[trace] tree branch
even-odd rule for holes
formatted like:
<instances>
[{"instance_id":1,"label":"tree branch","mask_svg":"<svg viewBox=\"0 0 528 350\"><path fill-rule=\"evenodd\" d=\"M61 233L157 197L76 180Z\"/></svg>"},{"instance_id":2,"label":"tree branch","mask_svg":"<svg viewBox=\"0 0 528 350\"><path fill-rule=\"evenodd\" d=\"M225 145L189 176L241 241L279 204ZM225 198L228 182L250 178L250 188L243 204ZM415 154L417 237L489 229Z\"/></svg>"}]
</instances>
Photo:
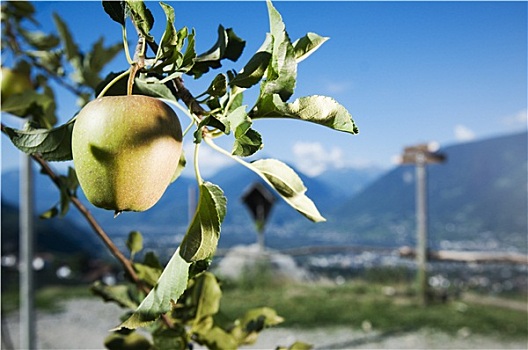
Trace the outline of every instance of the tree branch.
<instances>
[{"instance_id":1,"label":"tree branch","mask_svg":"<svg viewBox=\"0 0 528 350\"><path fill-rule=\"evenodd\" d=\"M200 119L205 115L205 111L197 101L190 91L186 88L183 80L180 76L172 80L173 85L176 91L176 97L185 103L185 105L189 108L191 112L198 116ZM147 41L147 44L151 50L155 53L158 51L159 45L153 40L151 41Z\"/></svg>"},{"instance_id":2,"label":"tree branch","mask_svg":"<svg viewBox=\"0 0 528 350\"><path fill-rule=\"evenodd\" d=\"M90 212L79 199L78 197L73 194L69 193L70 199L74 206L78 209L88 222L94 231L104 243L110 251L113 256L119 261L128 275L141 291L147 294L150 292L150 288L143 283L137 275L132 264L117 247ZM41 167L44 173L50 177L50 178L59 189L61 186L61 180L50 167L47 161L37 154L31 154L31 158L35 160ZM165 315L162 315L162 319L169 328L173 327L172 321Z\"/></svg>"},{"instance_id":3,"label":"tree branch","mask_svg":"<svg viewBox=\"0 0 528 350\"><path fill-rule=\"evenodd\" d=\"M68 193L71 201L85 218L99 238L102 240L111 253L122 265L126 273L137 286L142 291L147 294L150 292L150 288L142 282L136 273L132 264L131 261L124 256L90 212L77 196L69 192ZM30 157L40 165L44 174L46 174L59 189L62 187L62 182L60 178L49 165L47 161L42 158L39 154L31 154ZM166 315L162 315L162 319L169 328L173 328L173 323ZM4 123L1 123L1 132L6 133Z\"/></svg>"},{"instance_id":4,"label":"tree branch","mask_svg":"<svg viewBox=\"0 0 528 350\"><path fill-rule=\"evenodd\" d=\"M82 214L95 232L108 248L113 256L119 261L133 282L141 286L141 288L145 287L137 275L130 261L126 258L109 237L90 212L79 199L76 195L70 193L69 195L71 201L74 205ZM37 154L31 154L31 158L35 160L41 167L43 171L53 182L59 189L62 185L60 177L52 170L47 161Z\"/></svg>"}]
</instances>

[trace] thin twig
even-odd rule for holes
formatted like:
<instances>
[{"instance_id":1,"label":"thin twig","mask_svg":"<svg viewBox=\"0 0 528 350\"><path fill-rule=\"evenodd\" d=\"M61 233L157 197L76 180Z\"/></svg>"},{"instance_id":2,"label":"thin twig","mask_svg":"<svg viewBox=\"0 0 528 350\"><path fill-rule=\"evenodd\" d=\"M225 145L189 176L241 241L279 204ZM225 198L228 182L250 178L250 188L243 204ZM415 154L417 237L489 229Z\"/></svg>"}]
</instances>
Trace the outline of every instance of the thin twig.
<instances>
[{"instance_id":1,"label":"thin twig","mask_svg":"<svg viewBox=\"0 0 528 350\"><path fill-rule=\"evenodd\" d=\"M172 80L173 85L176 90L177 94L177 98L178 98L184 102L193 114L197 115L200 119L204 117L205 111L201 105L197 102L195 98L192 94L185 86L182 78L179 77Z\"/></svg>"},{"instance_id":2,"label":"thin twig","mask_svg":"<svg viewBox=\"0 0 528 350\"><path fill-rule=\"evenodd\" d=\"M90 212L79 199L78 197L70 193L70 199L74 206L78 209L88 222L97 235L100 237L112 254L122 265L129 276L136 284L144 286L136 273L131 263L116 246ZM50 177L50 178L59 189L61 186L61 178L52 170L47 161L37 154L32 154L31 156L41 167L44 173Z\"/></svg>"},{"instance_id":3,"label":"thin twig","mask_svg":"<svg viewBox=\"0 0 528 350\"><path fill-rule=\"evenodd\" d=\"M190 91L186 88L183 80L180 76L172 80L173 85L176 91L177 96L176 97L185 103L192 113L196 115L201 119L204 115L206 111L203 108L197 101ZM150 41L147 41L147 44L151 50L155 53L157 53L159 46L154 40Z\"/></svg>"},{"instance_id":4,"label":"thin twig","mask_svg":"<svg viewBox=\"0 0 528 350\"><path fill-rule=\"evenodd\" d=\"M74 205L82 214L95 232L104 243L110 251L112 255L118 259L126 272L140 290L147 294L150 292L150 288L143 283L137 275L130 260L126 258L113 242L104 230L99 224L90 212L79 199L78 197L70 193L69 195L71 201ZM32 154L31 156L42 168L45 174L49 176L56 186L60 188L61 184L60 178L56 175L47 162L39 154ZM173 328L173 323L166 315L162 315L162 320L169 328Z\"/></svg>"},{"instance_id":5,"label":"thin twig","mask_svg":"<svg viewBox=\"0 0 528 350\"><path fill-rule=\"evenodd\" d=\"M104 243L114 257L119 261L130 278L140 290L147 294L150 292L150 288L142 282L136 273L130 260L126 258L123 254L117 247L83 203L79 199L74 193L68 193L71 201L85 218L95 232ZM44 174L46 174L60 190L62 183L60 178L49 165L47 161L37 154L32 154L29 156L40 165ZM174 325L167 315L162 315L162 320L170 329ZM1 131L7 134L3 122L1 125Z\"/></svg>"}]
</instances>

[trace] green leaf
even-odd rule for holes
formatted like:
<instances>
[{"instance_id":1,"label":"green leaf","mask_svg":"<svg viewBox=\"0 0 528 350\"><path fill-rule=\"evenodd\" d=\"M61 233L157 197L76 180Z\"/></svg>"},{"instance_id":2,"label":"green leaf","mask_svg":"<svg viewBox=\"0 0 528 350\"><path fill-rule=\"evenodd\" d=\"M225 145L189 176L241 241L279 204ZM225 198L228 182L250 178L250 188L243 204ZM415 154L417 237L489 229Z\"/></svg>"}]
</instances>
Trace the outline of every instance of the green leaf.
<instances>
[{"instance_id":1,"label":"green leaf","mask_svg":"<svg viewBox=\"0 0 528 350\"><path fill-rule=\"evenodd\" d=\"M145 254L143 262L143 265L158 269L159 271L163 270L163 268L159 261L159 260L154 252L150 251L149 251L145 253Z\"/></svg>"},{"instance_id":2,"label":"green leaf","mask_svg":"<svg viewBox=\"0 0 528 350\"><path fill-rule=\"evenodd\" d=\"M116 55L120 53L123 49L122 44L118 43L111 45L107 47L104 46L104 39L102 36L92 47L89 57L89 66L92 72L99 73L110 61L114 59Z\"/></svg>"},{"instance_id":3,"label":"green leaf","mask_svg":"<svg viewBox=\"0 0 528 350\"><path fill-rule=\"evenodd\" d=\"M43 93L39 93L33 90L28 90L22 93L9 96L9 97L2 101L1 108L3 112L6 112L19 117L27 117L31 116L38 124L47 128L51 128L56 121L55 110L56 106L53 92L54 91L48 88Z\"/></svg>"},{"instance_id":4,"label":"green leaf","mask_svg":"<svg viewBox=\"0 0 528 350\"><path fill-rule=\"evenodd\" d=\"M233 146L232 153L234 155L244 157L250 156L262 149L263 145L261 136L258 132L253 129L247 129L242 135L236 138Z\"/></svg>"},{"instance_id":5,"label":"green leaf","mask_svg":"<svg viewBox=\"0 0 528 350\"><path fill-rule=\"evenodd\" d=\"M219 284L215 276L212 273L204 272L189 281L189 287L182 298L180 298L178 307L176 307L172 316L185 322L191 327L189 334L198 344L204 345L211 349L237 349L237 344L234 338L228 333L216 326L214 316L218 313L220 306L220 301L222 294Z\"/></svg>"},{"instance_id":6,"label":"green leaf","mask_svg":"<svg viewBox=\"0 0 528 350\"><path fill-rule=\"evenodd\" d=\"M249 88L259 83L262 78L263 77L268 66L271 58L271 53L262 51L256 53L244 67L241 72L236 75L234 79L229 84L244 88Z\"/></svg>"},{"instance_id":7,"label":"green leaf","mask_svg":"<svg viewBox=\"0 0 528 350\"><path fill-rule=\"evenodd\" d=\"M79 54L79 50L77 45L74 41L72 36L66 24L58 14L54 13L53 17L55 24L63 45L67 59L72 62L80 59Z\"/></svg>"},{"instance_id":8,"label":"green leaf","mask_svg":"<svg viewBox=\"0 0 528 350\"><path fill-rule=\"evenodd\" d=\"M69 210L69 207L71 200L72 195L74 195L79 185L79 183L74 169L69 166L67 175L59 175L59 191L60 197L59 204L59 208L56 206L47 211L40 215L40 219L48 219L60 215L61 218L65 216Z\"/></svg>"},{"instance_id":9,"label":"green leaf","mask_svg":"<svg viewBox=\"0 0 528 350\"><path fill-rule=\"evenodd\" d=\"M189 343L187 333L183 326L175 326L175 328L168 329L166 328L158 328L152 333L152 337L155 349L159 349L161 350L165 349L170 350L189 350L188 343Z\"/></svg>"},{"instance_id":10,"label":"green leaf","mask_svg":"<svg viewBox=\"0 0 528 350\"><path fill-rule=\"evenodd\" d=\"M189 278L191 279L195 277L201 273L207 271L209 268L212 262L212 258L208 258L208 259L197 261L192 263L189 270Z\"/></svg>"},{"instance_id":11,"label":"green leaf","mask_svg":"<svg viewBox=\"0 0 528 350\"><path fill-rule=\"evenodd\" d=\"M227 79L225 75L223 74L218 74L213 80L207 90L206 93L212 96L216 97L220 97L225 95L227 91Z\"/></svg>"},{"instance_id":12,"label":"green leaf","mask_svg":"<svg viewBox=\"0 0 528 350\"><path fill-rule=\"evenodd\" d=\"M33 31L31 32L20 28L20 33L24 38L27 42L31 46L38 50L47 51L52 49L56 47L60 43L60 39L56 36L52 34L46 34L42 32L38 31Z\"/></svg>"},{"instance_id":13,"label":"green leaf","mask_svg":"<svg viewBox=\"0 0 528 350\"><path fill-rule=\"evenodd\" d=\"M32 57L38 60L41 65L51 72L52 72L58 76L64 76L64 69L62 65L62 56L61 51L57 50L44 51L40 51L28 51L27 54Z\"/></svg>"},{"instance_id":14,"label":"green leaf","mask_svg":"<svg viewBox=\"0 0 528 350\"><path fill-rule=\"evenodd\" d=\"M59 213L59 211L57 207L55 206L40 215L39 216L40 219L50 219L58 215Z\"/></svg>"},{"instance_id":15,"label":"green leaf","mask_svg":"<svg viewBox=\"0 0 528 350\"><path fill-rule=\"evenodd\" d=\"M315 33L308 33L304 36L293 43L295 53L295 57L298 63L305 59L318 49L321 45L329 39L328 37L322 37Z\"/></svg>"},{"instance_id":16,"label":"green leaf","mask_svg":"<svg viewBox=\"0 0 528 350\"><path fill-rule=\"evenodd\" d=\"M61 176L61 182L66 188L66 189L72 193L75 193L77 189L79 186L79 182L74 168L70 167L68 167L68 172L67 176Z\"/></svg>"},{"instance_id":17,"label":"green leaf","mask_svg":"<svg viewBox=\"0 0 528 350\"><path fill-rule=\"evenodd\" d=\"M251 169L261 176L265 181L275 189L288 204L309 219L315 222L321 222L326 221L321 215L313 202L305 195L306 189L300 177L296 174L294 170L285 164L275 159L263 159L250 163Z\"/></svg>"},{"instance_id":18,"label":"green leaf","mask_svg":"<svg viewBox=\"0 0 528 350\"><path fill-rule=\"evenodd\" d=\"M180 71L185 72L189 71L192 67L194 63L196 57L195 44L195 30L193 29L191 33L187 35L187 45L184 52L183 57L182 64L179 68Z\"/></svg>"},{"instance_id":19,"label":"green leaf","mask_svg":"<svg viewBox=\"0 0 528 350\"><path fill-rule=\"evenodd\" d=\"M65 186L61 183L60 190L60 217L64 217L67 213L69 210L69 205L71 201L71 197L69 192Z\"/></svg>"},{"instance_id":20,"label":"green leaf","mask_svg":"<svg viewBox=\"0 0 528 350\"><path fill-rule=\"evenodd\" d=\"M116 285L110 286L106 285L99 281L96 281L91 288L92 293L100 297L107 302L114 302L120 306L125 308L132 309L136 309L138 305L134 299L131 296L129 287L125 285Z\"/></svg>"},{"instance_id":21,"label":"green leaf","mask_svg":"<svg viewBox=\"0 0 528 350\"><path fill-rule=\"evenodd\" d=\"M240 57L245 46L245 41L237 36L232 29L225 29L221 24L218 28L218 38L216 43L207 51L195 57L195 63L193 67L189 72L189 74L194 75L195 78L199 78L203 74L208 72L210 68L215 69L221 67L221 60L228 59L235 61Z\"/></svg>"},{"instance_id":22,"label":"green leaf","mask_svg":"<svg viewBox=\"0 0 528 350\"><path fill-rule=\"evenodd\" d=\"M176 302L185 290L187 286L189 263L184 260L180 255L180 249L177 249L169 261L161 275L155 287L149 293L132 315L117 328L128 328L133 329L139 327L143 327L148 325L170 310L171 308L171 302Z\"/></svg>"},{"instance_id":23,"label":"green leaf","mask_svg":"<svg viewBox=\"0 0 528 350\"><path fill-rule=\"evenodd\" d=\"M275 349L277 350L309 350L313 349L313 345L306 343L298 341L297 341L288 347L286 347L280 346Z\"/></svg>"},{"instance_id":24,"label":"green leaf","mask_svg":"<svg viewBox=\"0 0 528 350\"><path fill-rule=\"evenodd\" d=\"M243 90L233 87L230 91L228 105L228 113L232 113L235 110L243 105L244 97ZM243 113L247 114L246 112Z\"/></svg>"},{"instance_id":25,"label":"green leaf","mask_svg":"<svg viewBox=\"0 0 528 350\"><path fill-rule=\"evenodd\" d=\"M270 327L275 326L283 322L284 320L281 316L277 315L276 311L268 307L262 307L254 309L248 311L239 321L245 330L249 332L258 332L266 328Z\"/></svg>"},{"instance_id":26,"label":"green leaf","mask_svg":"<svg viewBox=\"0 0 528 350\"><path fill-rule=\"evenodd\" d=\"M332 98L318 95L303 97L296 100L292 103L284 103L280 97L276 95L268 95L260 98L254 108L250 113L251 119L264 118L289 118L302 120L311 122L326 126L335 130L353 134L357 134L359 131L349 112L340 104Z\"/></svg>"},{"instance_id":27,"label":"green leaf","mask_svg":"<svg viewBox=\"0 0 528 350\"><path fill-rule=\"evenodd\" d=\"M137 27L141 34L145 37L147 41L153 41L154 39L150 34L150 30L152 29L154 22L154 18L150 10L146 6L144 1L138 0L126 0L126 4L132 18Z\"/></svg>"},{"instance_id":28,"label":"green leaf","mask_svg":"<svg viewBox=\"0 0 528 350\"><path fill-rule=\"evenodd\" d=\"M128 236L126 243L126 245L132 255L133 255L142 250L143 248L143 238L140 232L138 231L131 231Z\"/></svg>"},{"instance_id":29,"label":"green leaf","mask_svg":"<svg viewBox=\"0 0 528 350\"><path fill-rule=\"evenodd\" d=\"M146 283L151 286L154 286L158 280L162 272L162 268L157 268L149 266L139 263L133 263L134 270L136 271L138 278Z\"/></svg>"},{"instance_id":30,"label":"green leaf","mask_svg":"<svg viewBox=\"0 0 528 350\"><path fill-rule=\"evenodd\" d=\"M5 126L6 133L16 147L25 153L30 154L39 153L45 160L52 161L61 161L72 160L71 145L71 136L74 123L73 118L71 121L56 128L52 129L39 129L17 130Z\"/></svg>"},{"instance_id":31,"label":"green leaf","mask_svg":"<svg viewBox=\"0 0 528 350\"><path fill-rule=\"evenodd\" d=\"M272 47L273 38L271 34L267 34L265 41L240 72L230 81L230 85L238 86L244 88L249 88L257 84L263 77L270 63L272 55L273 45Z\"/></svg>"},{"instance_id":32,"label":"green leaf","mask_svg":"<svg viewBox=\"0 0 528 350\"><path fill-rule=\"evenodd\" d=\"M229 333L223 329L217 326L213 326L212 328L207 331L207 333L195 333L194 335L199 343L205 345L209 349L217 350L226 349L238 349L238 343L234 336Z\"/></svg>"},{"instance_id":33,"label":"green leaf","mask_svg":"<svg viewBox=\"0 0 528 350\"><path fill-rule=\"evenodd\" d=\"M182 60L183 56L179 51L181 45L178 31L175 29L174 24L175 17L174 10L170 5L160 2L160 4L166 16L166 27L159 45L158 50L156 54L156 60L161 60L165 61L164 64L174 63L178 59Z\"/></svg>"},{"instance_id":34,"label":"green leaf","mask_svg":"<svg viewBox=\"0 0 528 350\"><path fill-rule=\"evenodd\" d=\"M193 284L191 294L191 303L196 309L195 318L193 322L193 331L200 332L200 330L207 331L211 328L209 326L206 330L202 328L204 324L202 321L218 313L220 306L220 301L222 294L220 287L216 278L212 273L206 272L196 277Z\"/></svg>"},{"instance_id":35,"label":"green leaf","mask_svg":"<svg viewBox=\"0 0 528 350\"><path fill-rule=\"evenodd\" d=\"M11 2L6 2L2 3L2 12L6 11L6 14L15 18L19 20L26 18L35 24L37 24L36 20L34 19L33 14L35 13L35 9L33 5L29 2L25 1L13 1Z\"/></svg>"},{"instance_id":36,"label":"green leaf","mask_svg":"<svg viewBox=\"0 0 528 350\"><path fill-rule=\"evenodd\" d=\"M268 67L266 79L261 85L261 95L278 94L283 101L287 101L293 94L296 82L297 68L294 48L287 33L281 16L269 0L267 2L269 16L270 28L272 39L272 54L270 64Z\"/></svg>"},{"instance_id":37,"label":"green leaf","mask_svg":"<svg viewBox=\"0 0 528 350\"><path fill-rule=\"evenodd\" d=\"M103 68L117 56L123 49L122 43L118 43L105 47L103 37L102 37L94 43L90 52L85 55L84 62L84 70L83 75L89 86L95 88L101 79L99 75ZM90 79L89 75L93 75L94 77Z\"/></svg>"},{"instance_id":38,"label":"green leaf","mask_svg":"<svg viewBox=\"0 0 528 350\"><path fill-rule=\"evenodd\" d=\"M33 115L34 120L39 127L43 127L47 129L51 129L58 121L56 114L56 109L55 94L53 89L46 84L42 84L42 95L46 97L39 101L37 106L38 110Z\"/></svg>"},{"instance_id":39,"label":"green leaf","mask_svg":"<svg viewBox=\"0 0 528 350\"><path fill-rule=\"evenodd\" d=\"M284 321L284 319L278 315L275 310L267 307L263 307L250 310L241 318L235 321L235 327L231 330L231 334L236 338L238 345L253 344L256 340L259 333L266 328L272 327Z\"/></svg>"},{"instance_id":40,"label":"green leaf","mask_svg":"<svg viewBox=\"0 0 528 350\"><path fill-rule=\"evenodd\" d=\"M108 47L104 47L104 40L102 37L94 43L90 51L74 62L73 66L75 69L70 78L77 83L82 85L86 85L95 90L101 81L100 73L104 66L112 60L123 48L123 44L115 44Z\"/></svg>"},{"instance_id":41,"label":"green leaf","mask_svg":"<svg viewBox=\"0 0 528 350\"><path fill-rule=\"evenodd\" d=\"M226 28L227 39L228 38L227 46L222 57L223 58L228 59L234 62L238 60L242 53L245 47L246 42L242 38L238 37L232 28Z\"/></svg>"},{"instance_id":42,"label":"green leaf","mask_svg":"<svg viewBox=\"0 0 528 350\"><path fill-rule=\"evenodd\" d=\"M203 182L199 188L199 200L195 214L186 234L181 244L180 253L183 258L189 262L203 260L213 255L216 250L217 245L220 234L220 228L226 212L226 199L220 187L208 182Z\"/></svg>"},{"instance_id":43,"label":"green leaf","mask_svg":"<svg viewBox=\"0 0 528 350\"><path fill-rule=\"evenodd\" d=\"M144 258L143 263L134 263L133 265L136 272L139 278L151 286L154 286L158 280L163 270L163 268L154 252L150 251L145 254Z\"/></svg>"},{"instance_id":44,"label":"green leaf","mask_svg":"<svg viewBox=\"0 0 528 350\"><path fill-rule=\"evenodd\" d=\"M103 0L102 3L104 10L111 18L111 19L115 21L123 26L125 25L125 2L123 1L109 1Z\"/></svg>"},{"instance_id":45,"label":"green leaf","mask_svg":"<svg viewBox=\"0 0 528 350\"><path fill-rule=\"evenodd\" d=\"M195 143L197 143L201 142L202 132L202 127L207 126L209 126L217 129L220 130L225 133L229 133L230 131L229 123L226 120L217 118L215 115L209 115L205 117L204 117L200 123L199 124L197 129L194 134L195 138Z\"/></svg>"},{"instance_id":46,"label":"green leaf","mask_svg":"<svg viewBox=\"0 0 528 350\"><path fill-rule=\"evenodd\" d=\"M235 141L233 146L232 153L234 155L246 157L251 155L262 149L263 145L261 136L258 132L251 128L252 122L248 116L246 111L247 105L241 105L229 113L226 117L221 120L226 126L226 130L224 132L227 134L234 130Z\"/></svg>"},{"instance_id":47,"label":"green leaf","mask_svg":"<svg viewBox=\"0 0 528 350\"><path fill-rule=\"evenodd\" d=\"M193 67L196 55L195 48L195 33L193 29L190 34L185 26L183 28L170 34L171 39L160 45L156 57L157 61L154 69L165 73L169 73L162 81L163 83L181 76L189 71ZM187 44L184 53L183 48L186 40Z\"/></svg>"},{"instance_id":48,"label":"green leaf","mask_svg":"<svg viewBox=\"0 0 528 350\"><path fill-rule=\"evenodd\" d=\"M238 107L232 111L227 115L226 120L229 122L230 128L235 130L235 137L238 138L244 135L248 131L252 124L251 120L248 116L246 111L247 105L243 105Z\"/></svg>"},{"instance_id":49,"label":"green leaf","mask_svg":"<svg viewBox=\"0 0 528 350\"><path fill-rule=\"evenodd\" d=\"M176 100L176 98L169 87L165 84L160 82L157 78L153 77L149 77L145 79L136 78L134 84L134 91L137 91L138 94L154 97L159 97L174 101Z\"/></svg>"},{"instance_id":50,"label":"green leaf","mask_svg":"<svg viewBox=\"0 0 528 350\"><path fill-rule=\"evenodd\" d=\"M152 345L147 338L134 331L132 332L126 332L120 331L118 332L114 332L110 335L105 338L104 343L105 347L110 350L152 350Z\"/></svg>"}]
</instances>

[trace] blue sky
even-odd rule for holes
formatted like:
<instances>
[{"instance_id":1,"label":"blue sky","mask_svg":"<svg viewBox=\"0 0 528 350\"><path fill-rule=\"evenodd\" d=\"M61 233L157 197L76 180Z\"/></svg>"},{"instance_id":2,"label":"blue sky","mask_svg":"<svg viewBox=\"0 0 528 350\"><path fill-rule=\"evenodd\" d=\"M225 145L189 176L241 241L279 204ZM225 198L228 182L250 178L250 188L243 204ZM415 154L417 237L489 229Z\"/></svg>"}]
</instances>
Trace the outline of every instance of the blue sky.
<instances>
[{"instance_id":1,"label":"blue sky","mask_svg":"<svg viewBox=\"0 0 528 350\"><path fill-rule=\"evenodd\" d=\"M255 122L254 127L263 135L265 146L262 154L289 162L308 174L314 175L333 168L377 166L387 168L394 166L392 160L405 146L420 142L438 141L443 146L527 129L527 2L521 2L289 2L279 1L274 3L282 16L292 41L311 31L331 38L319 50L299 65L296 93L293 98L316 94L332 96L349 110L360 129L360 135L353 136L311 124L288 120L264 120ZM269 27L265 2L218 2L169 2L176 10L176 27L186 26L197 29L197 51L205 51L215 42L218 23L231 28L248 43L240 62L225 64L225 68L240 70L243 65L260 46ZM64 18L81 47L87 48L102 34L108 43L121 41L120 27L105 14L98 2L37 2L38 18L44 30L52 30L51 14L56 11ZM202 167L205 175L225 165L226 157L204 149ZM158 42L165 25L165 18L157 2L147 2L156 19L153 32ZM11 169L16 163L16 154L2 135L2 169ZM75 100L66 96L59 101L59 112L63 123L76 112ZM124 70L128 64L122 54L109 66L110 70ZM185 83L198 95L208 83L200 84L188 76ZM253 101L250 94L245 102L251 106ZM230 149L230 138L223 145ZM135 38L130 30L129 38Z\"/></svg>"}]
</instances>

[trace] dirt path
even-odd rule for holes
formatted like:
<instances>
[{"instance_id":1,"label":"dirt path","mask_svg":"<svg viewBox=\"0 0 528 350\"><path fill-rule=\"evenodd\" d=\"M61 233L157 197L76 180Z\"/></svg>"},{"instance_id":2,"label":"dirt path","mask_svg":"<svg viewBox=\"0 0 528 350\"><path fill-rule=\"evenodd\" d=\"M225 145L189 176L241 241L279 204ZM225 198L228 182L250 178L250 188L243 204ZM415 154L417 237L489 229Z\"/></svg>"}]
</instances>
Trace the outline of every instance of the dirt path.
<instances>
[{"instance_id":1,"label":"dirt path","mask_svg":"<svg viewBox=\"0 0 528 350\"><path fill-rule=\"evenodd\" d=\"M313 344L316 349L522 349L527 350L527 344L520 341L506 341L494 338L471 334L470 330L464 329L460 330L458 335L453 336L428 330L422 330L410 333L394 333L384 334L374 331L368 333L344 327L339 327L330 329L302 330L276 328L267 330L262 333L257 343L243 349L274 349L277 345L286 346L290 345L297 340ZM96 299L79 299L67 301L63 304L63 310L55 313L38 313L37 321L38 349L104 349L103 340L110 329L119 323L118 317L123 313L120 308L112 304L106 304ZM9 332L14 348L18 349L19 338L18 331L18 315L14 314L6 318L3 324ZM10 349L4 346L5 338L2 343L2 349Z\"/></svg>"}]
</instances>

